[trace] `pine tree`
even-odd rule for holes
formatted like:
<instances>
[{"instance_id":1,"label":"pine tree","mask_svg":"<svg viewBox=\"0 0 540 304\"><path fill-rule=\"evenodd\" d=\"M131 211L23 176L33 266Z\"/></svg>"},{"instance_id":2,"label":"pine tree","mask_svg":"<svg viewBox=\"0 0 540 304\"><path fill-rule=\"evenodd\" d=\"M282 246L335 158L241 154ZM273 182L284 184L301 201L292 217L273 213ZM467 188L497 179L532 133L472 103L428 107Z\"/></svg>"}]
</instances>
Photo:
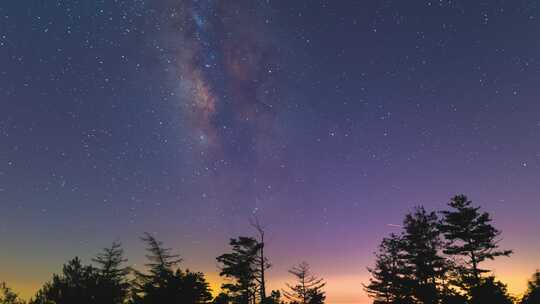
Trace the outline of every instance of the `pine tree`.
<instances>
[{"instance_id":1,"label":"pine tree","mask_svg":"<svg viewBox=\"0 0 540 304\"><path fill-rule=\"evenodd\" d=\"M375 268L367 268L371 275L369 284L364 287L369 296L373 298L375 304L384 303L412 303L410 284L408 284L408 275L405 268L404 251L403 253L404 245L403 240L399 235L392 234L388 237L383 239L376 254Z\"/></svg>"},{"instance_id":2,"label":"pine tree","mask_svg":"<svg viewBox=\"0 0 540 304\"><path fill-rule=\"evenodd\" d=\"M149 268L150 275L158 279L160 275L165 273L167 274L173 272L173 268L177 266L182 260L177 254L171 254L172 249L163 247L163 243L159 241L149 233L144 233L146 234L140 239L147 244L147 249L148 253L146 256L149 262L145 266Z\"/></svg>"},{"instance_id":3,"label":"pine tree","mask_svg":"<svg viewBox=\"0 0 540 304\"><path fill-rule=\"evenodd\" d=\"M465 262L457 268L461 275L460 287L468 291L475 286L479 286L482 274L490 271L489 270L480 268L479 264L488 259L492 260L500 256L508 256L513 252L510 250L498 250L498 238L501 233L491 225L491 219L489 214L485 212L480 212L480 207L476 207L472 206L472 202L464 195L457 195L450 201L449 205L452 209L449 211L441 211L444 217L440 226L445 238L448 242L445 247L444 253L448 255L457 257Z\"/></svg>"},{"instance_id":4,"label":"pine tree","mask_svg":"<svg viewBox=\"0 0 540 304\"><path fill-rule=\"evenodd\" d=\"M171 248L165 248L159 240L147 233L141 238L147 245L148 254L146 256L149 262L145 264L148 269L148 273L135 272L136 276L135 289L132 301L135 304L154 304L158 303L169 304L206 304L211 302L212 297L209 285L206 281L203 274L198 272L183 271L178 268L178 264L183 260L177 255L171 253Z\"/></svg>"},{"instance_id":5,"label":"pine tree","mask_svg":"<svg viewBox=\"0 0 540 304\"><path fill-rule=\"evenodd\" d=\"M532 278L528 283L528 288L520 303L521 304L536 304L540 303L540 270L536 271Z\"/></svg>"},{"instance_id":6,"label":"pine tree","mask_svg":"<svg viewBox=\"0 0 540 304\"><path fill-rule=\"evenodd\" d=\"M124 253L121 247L121 243L114 242L110 248L104 248L102 252L97 255L93 260L98 265L97 269L99 276L99 294L95 296L99 297L99 303L104 304L123 304L127 296L130 285L127 280L127 276L130 271L128 267L121 267L128 260L124 258Z\"/></svg>"},{"instance_id":7,"label":"pine tree","mask_svg":"<svg viewBox=\"0 0 540 304\"><path fill-rule=\"evenodd\" d=\"M182 260L177 254L171 254L172 248L163 248L163 243L148 233L144 233L146 234L140 239L148 245L146 249L148 253L145 257L149 260L145 265L151 273L147 275L139 273L136 274L141 278L153 280L158 282L162 279L165 279L173 273L173 268L177 266Z\"/></svg>"},{"instance_id":8,"label":"pine tree","mask_svg":"<svg viewBox=\"0 0 540 304\"><path fill-rule=\"evenodd\" d=\"M306 262L303 262L298 265L291 268L288 272L294 275L297 281L295 285L287 284L289 291L283 291L284 296L292 303L305 304L323 304L326 297L323 288L326 284L322 278L318 278L311 274L310 267Z\"/></svg>"},{"instance_id":9,"label":"pine tree","mask_svg":"<svg viewBox=\"0 0 540 304\"><path fill-rule=\"evenodd\" d=\"M99 275L96 269L91 266L82 265L81 260L76 257L63 266L63 270L61 275L53 275L52 281L44 285L38 292L35 299L29 302L33 304L71 304L75 303L80 304L101 304L96 296L99 292Z\"/></svg>"},{"instance_id":10,"label":"pine tree","mask_svg":"<svg viewBox=\"0 0 540 304\"><path fill-rule=\"evenodd\" d=\"M229 295L227 293L223 292L222 292L216 296L212 302L212 304L227 304L231 303L231 299Z\"/></svg>"},{"instance_id":11,"label":"pine tree","mask_svg":"<svg viewBox=\"0 0 540 304\"><path fill-rule=\"evenodd\" d=\"M506 285L500 282L495 280L495 278L491 276L492 277L482 278L479 284L471 289L471 297L469 301L470 304L513 304L513 300L508 293Z\"/></svg>"},{"instance_id":12,"label":"pine tree","mask_svg":"<svg viewBox=\"0 0 540 304\"><path fill-rule=\"evenodd\" d=\"M442 283L445 278L448 266L446 259L439 254L442 249L442 242L440 232L438 229L438 219L435 212L428 212L422 207L417 207L413 213L406 215L404 222L403 246L405 265L404 270L410 278L410 286L412 294L420 303L429 304L435 303L439 300L442 289Z\"/></svg>"},{"instance_id":13,"label":"pine tree","mask_svg":"<svg viewBox=\"0 0 540 304\"><path fill-rule=\"evenodd\" d=\"M266 298L263 304L281 304L285 303L281 300L281 292L278 290L272 290L270 296Z\"/></svg>"},{"instance_id":14,"label":"pine tree","mask_svg":"<svg viewBox=\"0 0 540 304\"><path fill-rule=\"evenodd\" d=\"M224 254L216 258L221 265L221 269L220 276L233 280L222 285L222 289L226 290L235 303L242 304L250 304L254 302L257 289L257 261L260 245L258 241L250 237L241 237L229 240L232 247L232 252Z\"/></svg>"},{"instance_id":15,"label":"pine tree","mask_svg":"<svg viewBox=\"0 0 540 304\"><path fill-rule=\"evenodd\" d=\"M171 248L164 248L162 243L149 233L145 233L141 240L146 243L148 253L146 256L149 262L144 265L148 268L148 273L144 273L139 271L135 271L136 279L134 283L134 287L133 301L137 304L168 303L173 296L172 294L174 291L169 288L169 283L173 280L175 268L182 260L177 254L171 254Z\"/></svg>"},{"instance_id":16,"label":"pine tree","mask_svg":"<svg viewBox=\"0 0 540 304\"><path fill-rule=\"evenodd\" d=\"M0 304L21 304L25 303L21 300L20 300L17 294L7 286L5 282L0 282Z\"/></svg>"},{"instance_id":17,"label":"pine tree","mask_svg":"<svg viewBox=\"0 0 540 304\"><path fill-rule=\"evenodd\" d=\"M168 283L167 289L171 291L172 297L169 298L170 302L165 303L192 304L204 304L211 303L212 299L212 295L208 283L205 279L203 274L199 272L192 272L188 270L184 271L178 269Z\"/></svg>"}]
</instances>

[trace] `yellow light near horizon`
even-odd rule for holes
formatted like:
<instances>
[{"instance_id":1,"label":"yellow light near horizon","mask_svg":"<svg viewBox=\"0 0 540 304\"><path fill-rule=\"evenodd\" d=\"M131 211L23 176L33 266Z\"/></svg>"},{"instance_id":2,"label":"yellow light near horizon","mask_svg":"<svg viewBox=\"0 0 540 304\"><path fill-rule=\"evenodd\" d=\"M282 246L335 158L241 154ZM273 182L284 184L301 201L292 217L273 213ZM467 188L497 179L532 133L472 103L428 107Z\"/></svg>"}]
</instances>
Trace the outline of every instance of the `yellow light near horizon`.
<instances>
[{"instance_id":1,"label":"yellow light near horizon","mask_svg":"<svg viewBox=\"0 0 540 304\"><path fill-rule=\"evenodd\" d=\"M373 301L365 294L362 284L369 280L369 276L343 275L330 275L325 278L327 283L326 289L327 295L327 303L336 304L367 304ZM493 265L497 279L508 285L509 292L514 296L521 297L526 290L528 281L531 277L534 270L531 271L529 265L514 264L510 265L499 261ZM8 286L20 295L24 299L30 299L45 282L46 280L42 282L37 280L27 281L14 277L14 279L7 282ZM220 293L221 285L224 281L217 272L211 272L204 275L209 284L213 295L216 296ZM280 290L290 278L286 277L276 277L268 281L268 289L276 289Z\"/></svg>"}]
</instances>

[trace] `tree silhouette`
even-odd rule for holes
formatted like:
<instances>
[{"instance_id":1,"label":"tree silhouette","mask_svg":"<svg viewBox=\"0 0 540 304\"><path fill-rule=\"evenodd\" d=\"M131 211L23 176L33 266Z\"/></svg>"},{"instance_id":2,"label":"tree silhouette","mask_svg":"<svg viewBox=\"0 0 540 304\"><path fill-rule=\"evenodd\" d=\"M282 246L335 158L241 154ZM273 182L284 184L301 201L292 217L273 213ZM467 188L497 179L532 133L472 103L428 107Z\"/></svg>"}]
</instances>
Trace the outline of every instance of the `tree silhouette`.
<instances>
[{"instance_id":1,"label":"tree silhouette","mask_svg":"<svg viewBox=\"0 0 540 304\"><path fill-rule=\"evenodd\" d=\"M212 302L212 304L227 304L231 303L231 299L229 295L226 293L222 292L216 296Z\"/></svg>"},{"instance_id":2,"label":"tree silhouette","mask_svg":"<svg viewBox=\"0 0 540 304\"><path fill-rule=\"evenodd\" d=\"M375 266L368 269L371 274L370 282L363 287L376 304L382 303L465 304L480 304L491 303L504 304L513 301L507 292L505 285L491 277L483 278L482 274L488 272L478 266L482 261L512 254L511 250L499 250L497 238L501 233L493 227L488 213L479 212L480 207L473 207L464 195L454 196L450 203L451 211L442 211L443 219L439 221L435 212L428 212L422 207L418 207L411 213L406 215L403 225L404 230L400 236L393 234L383 240L376 255ZM523 298L524 302L528 295L534 296L540 284L540 273L530 283L528 294Z\"/></svg>"},{"instance_id":3,"label":"tree silhouette","mask_svg":"<svg viewBox=\"0 0 540 304\"><path fill-rule=\"evenodd\" d=\"M139 271L135 271L136 280L135 281L135 293L136 299L138 294L142 294L147 297L157 296L153 293L165 292L167 283L174 274L173 267L177 266L182 260L179 255L171 254L171 248L164 248L162 242L158 241L150 233L145 233L141 240L146 243L147 247L146 249L148 253L145 257L149 260L145 265L148 269L148 273L144 273Z\"/></svg>"},{"instance_id":4,"label":"tree silhouette","mask_svg":"<svg viewBox=\"0 0 540 304\"><path fill-rule=\"evenodd\" d=\"M156 304L160 303L169 304L202 304L209 303L212 299L208 283L206 281L203 274L178 269L177 266L182 260L177 254L171 254L171 248L164 248L162 242L158 241L151 234L147 233L141 238L147 245L148 254L146 256L149 262L145 265L148 269L148 273L136 272L135 288L132 301L135 304Z\"/></svg>"},{"instance_id":5,"label":"tree silhouette","mask_svg":"<svg viewBox=\"0 0 540 304\"><path fill-rule=\"evenodd\" d=\"M101 304L96 296L99 292L99 275L96 269L91 266L82 265L80 259L76 257L63 266L62 275L53 275L52 281L44 285L38 292L35 299L30 302L33 304L71 304L75 303L80 304Z\"/></svg>"},{"instance_id":6,"label":"tree silhouette","mask_svg":"<svg viewBox=\"0 0 540 304\"><path fill-rule=\"evenodd\" d=\"M221 287L228 292L234 302L240 304L249 304L255 301L255 295L257 291L257 261L260 245L258 241L250 237L241 237L229 240L232 247L232 252L224 254L216 258L221 265L221 270L220 275L232 280Z\"/></svg>"},{"instance_id":7,"label":"tree silhouette","mask_svg":"<svg viewBox=\"0 0 540 304\"><path fill-rule=\"evenodd\" d=\"M441 304L468 304L467 299L464 295L460 294L457 292L451 292L449 293L445 293L441 295Z\"/></svg>"},{"instance_id":8,"label":"tree silhouette","mask_svg":"<svg viewBox=\"0 0 540 304\"><path fill-rule=\"evenodd\" d=\"M428 212L422 207L416 207L414 212L406 215L403 225L404 229L403 239L405 266L405 270L411 279L411 287L413 296L421 303L428 304L435 303L439 300L439 296L446 273L448 269L448 263L445 258L439 255L443 244L438 226L438 219L435 212Z\"/></svg>"},{"instance_id":9,"label":"tree silhouette","mask_svg":"<svg viewBox=\"0 0 540 304\"><path fill-rule=\"evenodd\" d=\"M281 304L285 303L281 300L281 292L278 290L272 290L270 296L266 298L263 304Z\"/></svg>"},{"instance_id":10,"label":"tree silhouette","mask_svg":"<svg viewBox=\"0 0 540 304\"><path fill-rule=\"evenodd\" d=\"M375 268L367 268L372 275L368 285L363 286L369 296L373 298L375 304L390 303L413 303L409 279L409 274L406 272L404 256L404 243L403 238L392 233L388 238L384 238L380 245L376 254Z\"/></svg>"},{"instance_id":11,"label":"tree silhouette","mask_svg":"<svg viewBox=\"0 0 540 304\"><path fill-rule=\"evenodd\" d=\"M258 286L260 298L260 303L263 303L267 301L266 292L265 275L265 271L271 267L270 263L264 253L265 241L265 232L264 228L261 224L257 216L255 216L250 220L251 224L256 230L258 234L258 249L256 261L256 281L258 282Z\"/></svg>"},{"instance_id":12,"label":"tree silhouette","mask_svg":"<svg viewBox=\"0 0 540 304\"><path fill-rule=\"evenodd\" d=\"M58 275L54 274L52 280L44 285L37 293L34 299L29 302L33 304L88 304L92 303L101 304L120 304L125 303L130 285L127 280L129 269L121 266L126 261L123 256L123 251L119 243L114 242L110 248L106 248L92 260L99 266L97 268L90 265L83 265L78 257L76 257L63 266L62 274Z\"/></svg>"},{"instance_id":13,"label":"tree silhouette","mask_svg":"<svg viewBox=\"0 0 540 304\"><path fill-rule=\"evenodd\" d=\"M289 271L297 280L296 284L292 285L287 283L288 291L283 291L284 296L292 303L305 304L322 304L325 300L325 293L323 288L326 284L322 278L318 278L311 274L310 267L306 262L303 262L298 265L291 268Z\"/></svg>"},{"instance_id":14,"label":"tree silhouette","mask_svg":"<svg viewBox=\"0 0 540 304\"><path fill-rule=\"evenodd\" d=\"M0 282L0 304L23 304L25 303L21 300L20 300L17 294L7 286L5 282Z\"/></svg>"},{"instance_id":15,"label":"tree silhouette","mask_svg":"<svg viewBox=\"0 0 540 304\"><path fill-rule=\"evenodd\" d=\"M540 303L540 270L537 270L530 281L528 283L528 288L520 303L521 304L535 304Z\"/></svg>"},{"instance_id":16,"label":"tree silhouette","mask_svg":"<svg viewBox=\"0 0 540 304\"><path fill-rule=\"evenodd\" d=\"M147 248L146 249L148 253L146 256L149 262L144 265L149 268L150 277L159 278L161 273L168 273L172 272L172 268L177 266L182 260L177 254L171 254L172 248L163 248L163 243L159 241L149 233L145 233L141 240L147 244Z\"/></svg>"},{"instance_id":17,"label":"tree silhouette","mask_svg":"<svg viewBox=\"0 0 540 304\"><path fill-rule=\"evenodd\" d=\"M169 283L169 290L170 288L175 296L174 300L167 303L190 304L202 304L211 303L212 299L212 295L208 284L205 279L203 274L199 272L192 272L188 270L185 271L177 270ZM160 301L155 303L161 303Z\"/></svg>"},{"instance_id":18,"label":"tree silhouette","mask_svg":"<svg viewBox=\"0 0 540 304\"><path fill-rule=\"evenodd\" d=\"M128 294L130 286L129 282L127 280L127 276L130 272L129 268L121 266L128 260L124 258L124 253L121 247L121 244L114 241L110 248L104 248L102 252L97 255L93 260L98 266L97 271L99 275L98 280L98 290L99 294L95 295L99 298L99 303L104 304L119 304L124 303Z\"/></svg>"},{"instance_id":19,"label":"tree silhouette","mask_svg":"<svg viewBox=\"0 0 540 304\"><path fill-rule=\"evenodd\" d=\"M498 242L497 238L501 233L491 225L491 219L488 213L484 212L479 212L480 208L472 206L472 202L464 195L456 195L448 205L453 209L450 211L441 211L444 217L440 226L440 228L448 242L444 249L444 253L458 258L465 262L457 267L461 276L461 287L468 291L475 286L479 286L481 279L481 274L490 271L488 270L479 268L479 264L488 259L492 260L499 256L508 256L513 252L510 250L498 250Z\"/></svg>"},{"instance_id":20,"label":"tree silhouette","mask_svg":"<svg viewBox=\"0 0 540 304\"><path fill-rule=\"evenodd\" d=\"M498 250L496 237L501 233L491 225L491 219L487 213L480 213L478 207L472 207L466 196L455 196L449 204L454 210L440 212L445 216L440 222L435 212L428 212L422 207L418 207L404 217L402 234L392 234L383 239L375 255L375 266L367 269L371 275L369 283L363 287L376 304L512 304L514 300L508 293L506 285L491 276L481 276L489 270L481 269L478 264L488 259L512 254L510 250ZM52 280L44 284L30 304L262 304L283 304L280 291L273 290L268 297L265 291L265 270L269 268L268 260L264 253L264 230L257 220L251 223L258 231L258 240L247 236L230 239L231 251L216 258L221 265L220 275L229 280L222 285L223 291L214 299L203 273L178 268L182 259L150 234L146 232L141 240L146 243L147 256L146 272L133 271L135 278L132 283L127 280L132 269L123 266L126 261L120 243L115 242L92 259L96 266L85 265L76 257L64 264L60 274L54 274ZM287 284L283 294L289 304L323 304L326 298L324 290L325 281L311 274L309 265L303 262L288 270L296 279L295 284ZM540 271L536 271L529 283L528 289L519 304L540 304ZM0 283L0 304L24 304L5 283ZM455 258L463 257L464 263L456 265L442 253Z\"/></svg>"},{"instance_id":21,"label":"tree silhouette","mask_svg":"<svg viewBox=\"0 0 540 304\"><path fill-rule=\"evenodd\" d=\"M470 304L512 304L513 302L512 298L508 294L506 285L498 281L496 281L494 277L489 277L485 278L482 278L479 284L471 289L471 295Z\"/></svg>"}]
</instances>

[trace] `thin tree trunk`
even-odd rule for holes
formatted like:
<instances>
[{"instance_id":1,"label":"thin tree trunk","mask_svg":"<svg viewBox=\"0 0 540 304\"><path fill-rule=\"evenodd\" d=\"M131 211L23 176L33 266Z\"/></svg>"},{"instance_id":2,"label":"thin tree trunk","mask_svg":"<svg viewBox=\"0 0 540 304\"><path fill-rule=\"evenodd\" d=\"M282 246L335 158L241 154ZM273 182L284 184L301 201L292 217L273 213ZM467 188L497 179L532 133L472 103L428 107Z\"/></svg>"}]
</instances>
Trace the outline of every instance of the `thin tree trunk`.
<instances>
[{"instance_id":1,"label":"thin tree trunk","mask_svg":"<svg viewBox=\"0 0 540 304\"><path fill-rule=\"evenodd\" d=\"M261 274L260 291L261 303L265 302L266 297L265 286L265 266L264 245L264 233L261 233L261 240L260 261L260 270Z\"/></svg>"},{"instance_id":2,"label":"thin tree trunk","mask_svg":"<svg viewBox=\"0 0 540 304\"><path fill-rule=\"evenodd\" d=\"M265 244L264 241L264 235L265 233L264 229L260 223L258 217L255 215L251 221L251 225L256 229L259 235L261 247L259 251L259 268L260 275L259 280L260 288L259 292L260 296L260 303L263 304L266 298L265 277L266 259L265 260L264 249Z\"/></svg>"},{"instance_id":3,"label":"thin tree trunk","mask_svg":"<svg viewBox=\"0 0 540 304\"><path fill-rule=\"evenodd\" d=\"M478 270L476 257L473 251L471 251L471 259L473 266L473 273L475 281L474 283L476 288L477 287L480 285L480 280Z\"/></svg>"}]
</instances>

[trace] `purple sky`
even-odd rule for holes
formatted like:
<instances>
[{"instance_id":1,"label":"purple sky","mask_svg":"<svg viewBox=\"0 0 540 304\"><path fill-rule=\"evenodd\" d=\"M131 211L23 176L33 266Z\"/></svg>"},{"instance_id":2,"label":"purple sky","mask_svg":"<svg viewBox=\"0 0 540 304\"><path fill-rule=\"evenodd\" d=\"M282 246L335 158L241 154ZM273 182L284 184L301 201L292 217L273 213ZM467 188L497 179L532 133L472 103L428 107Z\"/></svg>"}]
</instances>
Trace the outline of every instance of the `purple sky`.
<instances>
[{"instance_id":1,"label":"purple sky","mask_svg":"<svg viewBox=\"0 0 540 304\"><path fill-rule=\"evenodd\" d=\"M503 245L516 250L514 257L494 263L495 272L516 293L522 292L529 275L539 266L540 164L540 39L539 7L532 1L243 1L109 1L0 3L0 243L10 245L0 250L0 278L28 297L74 254L87 259L117 238L123 242L131 263L140 264L145 256L138 237L147 230L183 255L186 267L207 272L214 286L218 284L215 257L227 250L228 238L253 233L247 220L256 212L268 229L272 288L282 288L289 266L306 259L314 271L327 279L329 303L368 303L360 285L368 279L366 269L373 261L372 253L383 236L396 231L405 213L417 204L440 210L454 194L463 193L492 213L497 227L503 231Z\"/></svg>"}]
</instances>

